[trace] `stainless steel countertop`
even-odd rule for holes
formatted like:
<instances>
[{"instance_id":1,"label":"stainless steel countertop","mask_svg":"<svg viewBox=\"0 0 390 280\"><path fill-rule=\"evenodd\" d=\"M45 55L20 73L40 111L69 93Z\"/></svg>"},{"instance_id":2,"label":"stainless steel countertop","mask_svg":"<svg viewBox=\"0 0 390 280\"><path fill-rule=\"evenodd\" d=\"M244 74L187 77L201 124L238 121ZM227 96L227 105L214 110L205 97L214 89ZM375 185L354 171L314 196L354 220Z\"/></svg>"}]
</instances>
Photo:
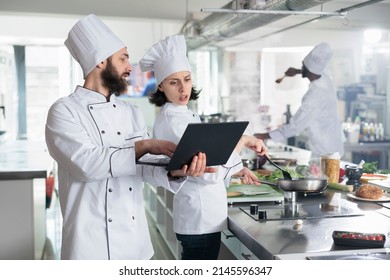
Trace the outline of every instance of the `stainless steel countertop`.
<instances>
[{"instance_id":1,"label":"stainless steel countertop","mask_svg":"<svg viewBox=\"0 0 390 280\"><path fill-rule=\"evenodd\" d=\"M327 218L317 219L302 219L303 223L302 227L298 229L294 229L295 220L283 220L259 222L255 220L239 208L242 207L247 207L255 202L247 203L235 203L228 208L228 227L231 232L260 259L274 259L276 255L327 252L332 252L340 250L351 250L351 247L342 247L333 245L332 231L376 232L383 233L387 235L386 247L390 248L389 234L390 230L390 203L382 203L382 205L370 202L359 202L352 200L346 198L346 193L336 191L327 189L325 195L313 196L298 196L297 202L304 204L318 203L319 208L321 204L327 204L332 199L332 203L336 202L340 206L344 206L361 212L365 215L360 216ZM301 158L302 164L307 164L303 161L309 157L311 152L286 145L269 142L269 153L275 156L279 156L285 158ZM384 144L372 143L368 144L357 144L353 149L358 149L369 146L384 147L388 147L389 143ZM259 210L273 204L273 202L258 202ZM347 162L342 161L340 165L344 166ZM348 148L352 148L350 144Z\"/></svg>"},{"instance_id":2,"label":"stainless steel countertop","mask_svg":"<svg viewBox=\"0 0 390 280\"><path fill-rule=\"evenodd\" d=\"M363 212L363 216L344 217L313 219L302 219L304 225L299 229L294 229L295 220L268 221L262 222L256 221L238 207L242 206L248 206L248 204L235 204L228 208L228 227L231 232L260 259L274 259L275 255L282 254L295 254L315 252L326 252L340 250L350 250L350 247L334 246L332 235L333 231L344 231L384 233L388 237L384 247L390 247L390 243L388 234L390 231L390 209L371 202L355 202L345 198L345 193L340 193L328 190L325 191L326 195L306 197L300 196L297 201L303 205L306 203L328 203L330 198L337 197L340 205ZM258 203L260 210L268 204Z\"/></svg>"},{"instance_id":3,"label":"stainless steel countertop","mask_svg":"<svg viewBox=\"0 0 390 280\"><path fill-rule=\"evenodd\" d=\"M0 144L0 180L20 180L38 178L46 178L50 169L53 168L54 161L50 156L47 150L44 142L40 142L24 140L19 140Z\"/></svg>"}]
</instances>

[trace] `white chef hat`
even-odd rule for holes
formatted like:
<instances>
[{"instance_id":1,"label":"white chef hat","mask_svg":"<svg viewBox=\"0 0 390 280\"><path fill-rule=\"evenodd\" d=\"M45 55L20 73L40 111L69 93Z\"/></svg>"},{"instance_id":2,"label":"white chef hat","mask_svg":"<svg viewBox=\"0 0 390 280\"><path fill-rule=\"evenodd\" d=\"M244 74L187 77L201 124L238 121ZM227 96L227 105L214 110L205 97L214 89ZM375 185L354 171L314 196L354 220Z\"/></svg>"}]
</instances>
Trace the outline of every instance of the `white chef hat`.
<instances>
[{"instance_id":1,"label":"white chef hat","mask_svg":"<svg viewBox=\"0 0 390 280\"><path fill-rule=\"evenodd\" d=\"M154 45L150 48L139 62L141 70L144 72L148 71L152 71L154 72L157 84L158 85L167 77L173 73L183 71L191 71L190 63L186 55L187 49L185 40L184 35L180 34L176 34L168 37L165 39L160 41Z\"/></svg>"},{"instance_id":2,"label":"white chef hat","mask_svg":"<svg viewBox=\"0 0 390 280\"><path fill-rule=\"evenodd\" d=\"M303 63L308 70L313 73L319 75L321 75L324 71L333 54L329 44L323 42L314 47L314 49L304 58Z\"/></svg>"},{"instance_id":3,"label":"white chef hat","mask_svg":"<svg viewBox=\"0 0 390 280\"><path fill-rule=\"evenodd\" d=\"M90 14L77 22L70 31L64 44L68 49L73 57L80 65L83 71L84 78L100 63L116 52L125 47L125 45L112 31L109 27L105 24L94 14Z\"/></svg>"}]
</instances>

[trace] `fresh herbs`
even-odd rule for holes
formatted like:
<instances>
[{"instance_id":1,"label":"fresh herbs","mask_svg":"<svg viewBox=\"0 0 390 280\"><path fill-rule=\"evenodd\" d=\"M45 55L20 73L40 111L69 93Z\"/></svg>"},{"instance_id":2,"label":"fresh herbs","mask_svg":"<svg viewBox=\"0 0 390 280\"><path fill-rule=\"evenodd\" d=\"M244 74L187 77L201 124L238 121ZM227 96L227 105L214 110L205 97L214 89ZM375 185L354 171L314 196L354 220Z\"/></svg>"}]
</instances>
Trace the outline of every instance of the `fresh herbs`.
<instances>
[{"instance_id":1,"label":"fresh herbs","mask_svg":"<svg viewBox=\"0 0 390 280\"><path fill-rule=\"evenodd\" d=\"M378 162L365 162L363 165L363 173L365 173L372 174L377 172L378 171L377 164L378 166Z\"/></svg>"},{"instance_id":2,"label":"fresh herbs","mask_svg":"<svg viewBox=\"0 0 390 280\"><path fill-rule=\"evenodd\" d=\"M364 163L363 168L363 173L372 174L376 173L379 174L390 174L390 170L388 169L378 169L378 162L374 161L376 162L368 162Z\"/></svg>"},{"instance_id":3,"label":"fresh herbs","mask_svg":"<svg viewBox=\"0 0 390 280\"><path fill-rule=\"evenodd\" d=\"M279 180L280 178L282 179L284 178L281 170L277 169L275 169L271 174L267 175L258 175L259 179L262 180L262 179L271 182L276 182L278 178ZM297 173L294 169L286 168L284 169L289 172L292 178L302 178L303 176Z\"/></svg>"}]
</instances>

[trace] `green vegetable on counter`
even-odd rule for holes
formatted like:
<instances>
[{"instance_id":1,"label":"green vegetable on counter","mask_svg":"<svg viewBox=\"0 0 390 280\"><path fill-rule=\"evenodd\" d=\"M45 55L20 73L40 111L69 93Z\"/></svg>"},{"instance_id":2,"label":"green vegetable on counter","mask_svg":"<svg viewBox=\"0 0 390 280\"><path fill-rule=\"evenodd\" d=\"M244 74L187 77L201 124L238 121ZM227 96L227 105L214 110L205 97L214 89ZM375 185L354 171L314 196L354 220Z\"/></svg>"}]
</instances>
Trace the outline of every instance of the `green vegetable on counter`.
<instances>
[{"instance_id":1,"label":"green vegetable on counter","mask_svg":"<svg viewBox=\"0 0 390 280\"><path fill-rule=\"evenodd\" d=\"M363 165L363 171L362 169L363 173L365 173L372 174L377 172L378 171L377 164L378 166L378 162L365 162Z\"/></svg>"},{"instance_id":2,"label":"green vegetable on counter","mask_svg":"<svg viewBox=\"0 0 390 280\"><path fill-rule=\"evenodd\" d=\"M390 170L388 169L378 169L378 162L374 161L376 162L367 162L363 164L363 173L372 174L376 174L374 173L381 174L390 174Z\"/></svg>"},{"instance_id":3,"label":"green vegetable on counter","mask_svg":"<svg viewBox=\"0 0 390 280\"><path fill-rule=\"evenodd\" d=\"M333 189L342 191L351 192L353 191L353 185L345 185L337 183L328 183L328 187Z\"/></svg>"}]
</instances>

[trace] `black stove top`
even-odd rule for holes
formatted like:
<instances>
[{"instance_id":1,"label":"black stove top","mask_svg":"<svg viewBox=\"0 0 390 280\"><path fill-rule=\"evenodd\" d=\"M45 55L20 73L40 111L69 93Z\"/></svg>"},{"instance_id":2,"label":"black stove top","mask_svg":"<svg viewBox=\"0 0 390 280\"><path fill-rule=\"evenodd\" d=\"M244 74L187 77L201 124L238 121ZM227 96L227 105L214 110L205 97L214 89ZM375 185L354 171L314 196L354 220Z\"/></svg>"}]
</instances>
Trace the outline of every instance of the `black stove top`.
<instances>
[{"instance_id":1,"label":"black stove top","mask_svg":"<svg viewBox=\"0 0 390 280\"><path fill-rule=\"evenodd\" d=\"M278 205L252 205L252 210L250 206L240 207L240 209L255 220L258 221L286 220L307 219L312 219L333 218L337 217L360 216L365 214L357 209L353 209L346 206L332 206L327 203L305 203L293 202L291 203L286 203Z\"/></svg>"}]
</instances>

